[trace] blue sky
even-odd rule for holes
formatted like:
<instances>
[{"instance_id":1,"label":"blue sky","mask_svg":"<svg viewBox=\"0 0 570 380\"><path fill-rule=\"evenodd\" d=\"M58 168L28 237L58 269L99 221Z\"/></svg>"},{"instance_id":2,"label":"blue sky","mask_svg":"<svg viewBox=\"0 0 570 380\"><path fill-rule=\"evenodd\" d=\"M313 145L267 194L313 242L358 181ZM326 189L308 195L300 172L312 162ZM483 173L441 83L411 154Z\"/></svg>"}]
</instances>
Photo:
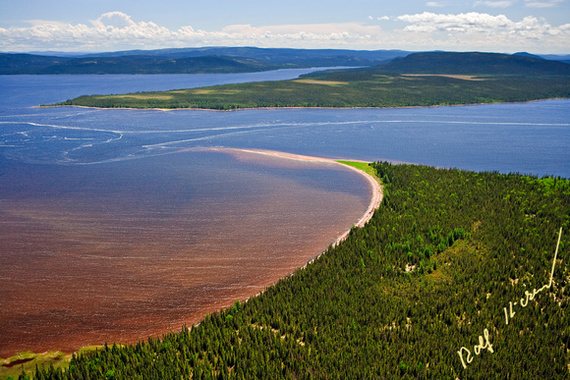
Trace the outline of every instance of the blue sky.
<instances>
[{"instance_id":1,"label":"blue sky","mask_svg":"<svg viewBox=\"0 0 570 380\"><path fill-rule=\"evenodd\" d=\"M0 0L0 51L109 51L133 49L150 49L170 47L239 46L357 49L374 50L381 49L470 51L551 53L570 54L570 0L423 1L373 0L282 0L278 1L258 0L161 0Z\"/></svg>"}]
</instances>

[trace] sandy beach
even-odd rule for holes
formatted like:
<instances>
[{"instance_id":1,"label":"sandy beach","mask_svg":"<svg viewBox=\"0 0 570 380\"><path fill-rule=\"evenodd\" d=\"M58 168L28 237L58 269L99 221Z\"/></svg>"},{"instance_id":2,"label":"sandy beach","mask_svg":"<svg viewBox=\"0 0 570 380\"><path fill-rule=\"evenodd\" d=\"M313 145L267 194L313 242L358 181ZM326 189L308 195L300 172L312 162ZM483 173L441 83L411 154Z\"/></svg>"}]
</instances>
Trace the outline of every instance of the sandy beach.
<instances>
[{"instance_id":1,"label":"sandy beach","mask_svg":"<svg viewBox=\"0 0 570 380\"><path fill-rule=\"evenodd\" d=\"M250 153L279 158L299 161L314 162L328 163L342 166L350 169L365 177L369 184L372 190L372 197L365 213L354 225L356 227L363 227L372 217L375 211L381 204L383 197L383 190L378 178L374 177L363 171L351 166L344 164L333 159L319 157L294 154L285 152L257 149L218 148L210 148L213 150L229 153L239 157L239 153ZM348 235L351 230L347 230L345 233L338 237L333 245L335 246L344 240ZM363 162L365 161L351 160L357 162Z\"/></svg>"}]
</instances>

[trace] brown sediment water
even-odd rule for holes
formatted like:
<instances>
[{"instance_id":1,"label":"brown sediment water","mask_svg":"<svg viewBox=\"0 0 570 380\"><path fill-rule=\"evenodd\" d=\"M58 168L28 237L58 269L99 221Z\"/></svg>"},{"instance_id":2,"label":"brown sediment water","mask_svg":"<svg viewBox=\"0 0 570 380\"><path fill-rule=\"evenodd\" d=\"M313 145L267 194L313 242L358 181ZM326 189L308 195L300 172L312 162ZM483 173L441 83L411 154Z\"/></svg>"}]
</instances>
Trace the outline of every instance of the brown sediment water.
<instances>
[{"instance_id":1,"label":"brown sediment water","mask_svg":"<svg viewBox=\"0 0 570 380\"><path fill-rule=\"evenodd\" d=\"M0 357L8 357L20 351L42 352L49 350L74 351L86 345L108 342L131 343L197 323L204 315L256 294L316 256L343 234L367 212L373 190L360 175L327 160L309 161L243 151L186 151L171 155L97 165L65 166L12 163L0 177Z\"/></svg>"}]
</instances>

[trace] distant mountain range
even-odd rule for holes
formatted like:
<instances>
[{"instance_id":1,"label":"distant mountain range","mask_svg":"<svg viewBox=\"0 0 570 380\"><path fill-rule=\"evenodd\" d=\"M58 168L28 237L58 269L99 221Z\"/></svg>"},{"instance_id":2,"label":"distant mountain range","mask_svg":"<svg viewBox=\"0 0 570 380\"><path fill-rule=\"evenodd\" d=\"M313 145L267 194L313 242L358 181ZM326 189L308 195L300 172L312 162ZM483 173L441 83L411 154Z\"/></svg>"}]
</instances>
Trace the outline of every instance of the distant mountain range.
<instances>
[{"instance_id":1,"label":"distant mountain range","mask_svg":"<svg viewBox=\"0 0 570 380\"><path fill-rule=\"evenodd\" d=\"M516 55L528 56L536 58L540 58L548 60L562 61L562 62L570 64L570 55L558 55L550 54L540 55L536 55L525 52L521 52L513 54Z\"/></svg>"},{"instance_id":2,"label":"distant mountain range","mask_svg":"<svg viewBox=\"0 0 570 380\"><path fill-rule=\"evenodd\" d=\"M361 51L325 49L323 50L240 48L213 47L208 48L166 49L148 51L136 50L130 51L69 56L55 55L21 54L0 53L0 75L15 74L155 74L178 73L224 73L253 72L292 68L347 66L351 67L376 65L390 60L396 57L404 56L410 53L397 50Z\"/></svg>"},{"instance_id":3,"label":"distant mountain range","mask_svg":"<svg viewBox=\"0 0 570 380\"><path fill-rule=\"evenodd\" d=\"M325 49L272 49L248 47L205 47L200 48L165 49L153 50L137 50L91 54L76 54L49 52L38 54L0 53L0 75L17 74L162 74L185 73L227 73L254 72L290 68L323 67L345 66L352 67L381 67L385 70L395 72L421 73L436 69L440 72L467 73L471 74L476 73L483 67L496 73L503 73L513 69L515 62L528 74L542 70L543 63L550 62L557 64L560 71L565 72L565 65L570 67L570 56L538 56L527 53L517 53L513 55L486 53L460 53L438 52L416 53L399 50L380 50L372 51Z\"/></svg>"},{"instance_id":4,"label":"distant mountain range","mask_svg":"<svg viewBox=\"0 0 570 380\"><path fill-rule=\"evenodd\" d=\"M325 66L334 66L341 63L350 66L367 66L390 60L394 58L409 55L410 51L394 50L383 50L369 51L334 49L302 49L280 48L234 47L203 47L198 48L159 49L150 51L140 50L125 51L86 55L83 57L91 57L130 56L134 55L143 56L156 56L174 58L202 57L211 55L232 57L251 58L265 62L284 65Z\"/></svg>"},{"instance_id":5,"label":"distant mountain range","mask_svg":"<svg viewBox=\"0 0 570 380\"><path fill-rule=\"evenodd\" d=\"M172 58L156 56L130 56L79 58L43 56L24 54L0 54L0 74L163 74L186 73L190 74L201 73L232 73L265 71L279 69L281 66L248 58L238 58L219 56L211 56L187 58Z\"/></svg>"}]
</instances>

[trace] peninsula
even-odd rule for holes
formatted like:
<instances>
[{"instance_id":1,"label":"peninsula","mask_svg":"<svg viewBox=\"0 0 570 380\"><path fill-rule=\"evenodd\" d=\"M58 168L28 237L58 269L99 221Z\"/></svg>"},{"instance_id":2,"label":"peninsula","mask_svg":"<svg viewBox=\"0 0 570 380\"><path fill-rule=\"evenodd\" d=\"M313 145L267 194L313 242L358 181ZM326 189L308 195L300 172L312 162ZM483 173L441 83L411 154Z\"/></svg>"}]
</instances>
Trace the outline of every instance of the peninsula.
<instances>
[{"instance_id":1,"label":"peninsula","mask_svg":"<svg viewBox=\"0 0 570 380\"><path fill-rule=\"evenodd\" d=\"M363 228L352 228L346 239L306 266L246 302L235 302L231 307L207 316L199 325L133 345L122 346L110 344L95 352L76 354L67 369L39 367L34 379L112 378L117 379L150 378L397 378L496 378L508 373L521 374L521 378L568 378L570 371L568 312L570 308L567 229L570 212L570 181L562 178L538 178L516 174L481 173L421 166L377 163L370 166L382 181L384 192L382 204ZM549 289L522 303L526 293L545 285L552 284ZM461 352L472 365L464 366L457 352L462 347L469 347L473 355ZM517 315L505 323L505 307ZM556 246L561 234L560 251Z\"/></svg>"},{"instance_id":2,"label":"peninsula","mask_svg":"<svg viewBox=\"0 0 570 380\"><path fill-rule=\"evenodd\" d=\"M143 108L174 109L187 108L220 110L229 110L254 108L297 107L332 107L336 108L375 107L395 107L457 105L503 102L520 102L544 99L570 97L570 64L523 56L488 53L455 53L437 52L411 54L404 58L397 58L385 64L355 69L323 71L306 75L294 80L237 84L157 92L146 92L118 95L99 95L83 96L56 104L56 106L80 106L104 108Z\"/></svg>"}]
</instances>

